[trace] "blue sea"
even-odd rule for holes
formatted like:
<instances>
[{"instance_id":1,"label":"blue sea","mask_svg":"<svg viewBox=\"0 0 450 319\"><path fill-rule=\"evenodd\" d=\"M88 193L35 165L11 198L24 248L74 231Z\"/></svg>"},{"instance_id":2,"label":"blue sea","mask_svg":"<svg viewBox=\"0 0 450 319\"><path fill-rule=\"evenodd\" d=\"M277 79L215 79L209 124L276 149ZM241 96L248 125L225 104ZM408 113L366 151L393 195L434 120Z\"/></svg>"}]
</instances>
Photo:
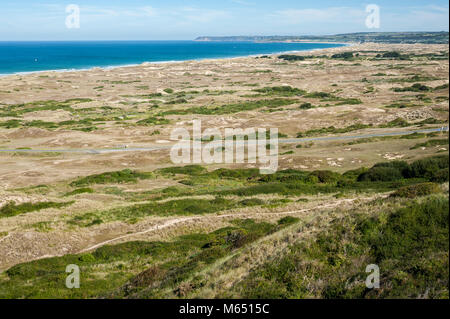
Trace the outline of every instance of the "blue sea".
<instances>
[{"instance_id":1,"label":"blue sea","mask_svg":"<svg viewBox=\"0 0 450 319\"><path fill-rule=\"evenodd\" d=\"M7 74L54 70L86 69L94 67L110 67L139 64L145 62L160 62L194 60L217 58L239 57L244 56L319 49L343 46L343 44L313 43L265 43L243 42L211 42L177 41L92 41L90 42L0 42L0 74Z\"/></svg>"}]
</instances>

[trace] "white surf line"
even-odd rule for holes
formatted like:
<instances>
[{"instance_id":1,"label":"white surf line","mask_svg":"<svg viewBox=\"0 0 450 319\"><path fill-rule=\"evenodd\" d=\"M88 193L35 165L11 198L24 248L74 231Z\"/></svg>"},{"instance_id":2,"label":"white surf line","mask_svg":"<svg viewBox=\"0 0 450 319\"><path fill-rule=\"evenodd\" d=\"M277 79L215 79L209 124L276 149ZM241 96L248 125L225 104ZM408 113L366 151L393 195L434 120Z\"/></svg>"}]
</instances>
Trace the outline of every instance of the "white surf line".
<instances>
[{"instance_id":1,"label":"white surf line","mask_svg":"<svg viewBox=\"0 0 450 319\"><path fill-rule=\"evenodd\" d=\"M163 224L156 225L144 231L124 235L105 241L89 247L82 250L77 253L82 253L93 250L113 242L130 237L137 236L159 230L181 223L188 221L198 220L206 217L213 218L227 218L234 217L253 216L257 214L253 213L241 213L237 214L232 214L209 216L201 216L181 218L171 220ZM365 198L345 199L336 201L335 203L322 205L312 208L293 211L281 212L276 212L260 213L266 215L290 215L295 214L302 213L314 210L328 208L332 208L336 207L345 202L349 203L353 202L357 200L368 200L374 198L372 197Z\"/></svg>"},{"instance_id":2,"label":"white surf line","mask_svg":"<svg viewBox=\"0 0 450 319\"><path fill-rule=\"evenodd\" d=\"M140 147L99 149L0 149L0 152L32 153L77 153L98 154L102 154L118 152L154 151L168 149L169 149L174 145L165 145L163 146ZM449 132L449 126L437 128L407 131L374 133L373 134L357 135L317 137L303 138L279 139L279 143L286 144L313 141L342 140L351 139L358 139L374 137L399 136L404 135L408 135L416 133ZM217 141L217 146L222 146L223 141ZM247 141L251 145L252 141ZM252 142L256 143L256 140Z\"/></svg>"}]
</instances>

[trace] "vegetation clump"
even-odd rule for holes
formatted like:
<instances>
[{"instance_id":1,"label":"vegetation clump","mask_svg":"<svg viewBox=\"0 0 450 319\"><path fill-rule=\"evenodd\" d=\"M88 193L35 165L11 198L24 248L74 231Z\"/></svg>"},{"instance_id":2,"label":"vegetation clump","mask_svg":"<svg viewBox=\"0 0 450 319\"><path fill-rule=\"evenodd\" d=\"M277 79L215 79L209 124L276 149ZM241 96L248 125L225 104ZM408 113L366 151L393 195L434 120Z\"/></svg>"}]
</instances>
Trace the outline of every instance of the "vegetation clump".
<instances>
[{"instance_id":1,"label":"vegetation clump","mask_svg":"<svg viewBox=\"0 0 450 319\"><path fill-rule=\"evenodd\" d=\"M263 93L267 95L288 96L300 96L305 95L306 91L296 88L292 88L291 86L279 86L275 87L268 87L252 90L259 93Z\"/></svg>"},{"instance_id":2,"label":"vegetation clump","mask_svg":"<svg viewBox=\"0 0 450 319\"><path fill-rule=\"evenodd\" d=\"M409 87L399 88L393 88L394 92L409 92L407 91L416 92L425 92L430 91L433 89L428 86L418 83L416 83Z\"/></svg>"},{"instance_id":3,"label":"vegetation clump","mask_svg":"<svg viewBox=\"0 0 450 319\"><path fill-rule=\"evenodd\" d=\"M390 196L394 197L415 198L420 196L424 196L432 194L441 193L441 190L438 184L429 182L427 183L423 183L401 187Z\"/></svg>"},{"instance_id":4,"label":"vegetation clump","mask_svg":"<svg viewBox=\"0 0 450 319\"><path fill-rule=\"evenodd\" d=\"M158 117L149 117L149 118L137 121L137 124L140 125L165 125L170 123L171 122L167 119Z\"/></svg>"},{"instance_id":5,"label":"vegetation clump","mask_svg":"<svg viewBox=\"0 0 450 319\"><path fill-rule=\"evenodd\" d=\"M75 201L58 203L59 202L47 202L27 203L17 204L12 201L7 203L0 208L0 218L12 217L18 215L50 208L60 208L68 206L74 203Z\"/></svg>"},{"instance_id":6,"label":"vegetation clump","mask_svg":"<svg viewBox=\"0 0 450 319\"><path fill-rule=\"evenodd\" d=\"M290 217L281 220L277 223L257 222L250 219L232 221L230 226L224 227L208 233L204 232L179 236L170 241L136 241L100 247L90 253L74 254L37 260L16 265L5 271L6 279L0 279L0 298L91 298L100 297L115 298L133 296L143 298L157 298L160 293L165 290L188 293L189 289L179 289L183 282L216 261L257 240L296 223L298 219ZM77 264L83 272L84 284L80 289L67 289L64 284L67 275L65 267L69 264ZM201 287L197 281L188 284L192 288ZM108 268L108 276L104 275L104 264L112 265Z\"/></svg>"},{"instance_id":7,"label":"vegetation clump","mask_svg":"<svg viewBox=\"0 0 450 319\"><path fill-rule=\"evenodd\" d=\"M287 61L304 61L305 59L305 57L304 56L294 55L281 55L277 58Z\"/></svg>"},{"instance_id":8,"label":"vegetation clump","mask_svg":"<svg viewBox=\"0 0 450 319\"><path fill-rule=\"evenodd\" d=\"M65 197L73 196L76 195L86 193L94 193L94 190L91 188L86 187L84 188L79 188L74 190L70 192L65 193L64 196Z\"/></svg>"},{"instance_id":9,"label":"vegetation clump","mask_svg":"<svg viewBox=\"0 0 450 319\"><path fill-rule=\"evenodd\" d=\"M107 172L99 174L92 175L80 178L70 183L70 186L74 187L78 187L87 185L98 184L111 184L130 183L134 183L141 179L148 179L153 177L153 173L145 173L134 171L129 169L125 169L121 171Z\"/></svg>"},{"instance_id":10,"label":"vegetation clump","mask_svg":"<svg viewBox=\"0 0 450 319\"><path fill-rule=\"evenodd\" d=\"M449 205L446 197L431 197L422 203L414 202L387 215L382 213L370 217L360 213L356 213L334 220L330 228L321 231L319 235L313 239L300 241L291 245L285 254L269 260L264 264L250 271L249 275L233 287L224 297L238 296L251 299L320 298L340 299L345 298L418 298L426 291L428 298L446 298L448 294ZM379 289L368 289L365 285L366 269L367 264L376 264L382 269Z\"/></svg>"},{"instance_id":11,"label":"vegetation clump","mask_svg":"<svg viewBox=\"0 0 450 319\"><path fill-rule=\"evenodd\" d=\"M342 53L338 53L331 56L332 59L342 59L347 60L353 58L354 56L352 52L344 52Z\"/></svg>"}]
</instances>

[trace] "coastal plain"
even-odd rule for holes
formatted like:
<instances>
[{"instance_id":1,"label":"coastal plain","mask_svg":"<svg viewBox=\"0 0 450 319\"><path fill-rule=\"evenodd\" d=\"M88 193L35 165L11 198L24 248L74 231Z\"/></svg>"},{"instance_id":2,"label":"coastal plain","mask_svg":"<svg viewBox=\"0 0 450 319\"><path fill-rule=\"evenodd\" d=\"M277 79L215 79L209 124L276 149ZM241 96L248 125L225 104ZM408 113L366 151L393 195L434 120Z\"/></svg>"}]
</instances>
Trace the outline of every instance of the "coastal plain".
<instances>
[{"instance_id":1,"label":"coastal plain","mask_svg":"<svg viewBox=\"0 0 450 319\"><path fill-rule=\"evenodd\" d=\"M448 297L448 220L447 225L447 247L439 246L404 268L396 263L400 257L388 255L382 243L362 231L346 237L335 230L363 229L361 220L375 218L376 227L396 236L385 222L406 208L417 214L430 205L441 213L448 207L448 157L449 77L448 44L397 44L365 43L329 49L262 56L164 63L145 63L140 65L114 68L7 75L0 78L0 297L168 298L215 297L273 298L332 297ZM170 159L171 131L182 127L192 131L192 120L201 120L203 128L279 128L279 171L271 177L259 174L258 163L175 166ZM365 265L375 260L386 263L384 282L392 283L377 293L363 290ZM64 288L65 266L68 262L80 264L87 278L79 291ZM431 273L432 265L426 264L426 256L432 255L439 273L432 284L416 278L411 269L418 264ZM415 169L429 158L440 173ZM276 266L292 270L292 278L270 273ZM393 170L380 172L373 168L378 162ZM326 248L323 240L342 244ZM415 193L418 184L427 190ZM431 130L427 133L411 133L419 130ZM341 137L337 139L319 139L323 137ZM371 247L381 247L374 254ZM325 274L330 280L319 280Z\"/></svg>"}]
</instances>

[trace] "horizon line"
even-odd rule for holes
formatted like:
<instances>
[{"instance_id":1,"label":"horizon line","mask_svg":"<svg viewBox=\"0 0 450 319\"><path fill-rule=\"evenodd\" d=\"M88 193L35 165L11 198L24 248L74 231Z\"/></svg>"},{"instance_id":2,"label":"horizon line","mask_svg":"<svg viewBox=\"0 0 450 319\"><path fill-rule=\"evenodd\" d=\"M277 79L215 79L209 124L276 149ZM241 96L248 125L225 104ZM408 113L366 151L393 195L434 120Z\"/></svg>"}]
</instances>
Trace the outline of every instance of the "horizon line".
<instances>
[{"instance_id":1,"label":"horizon line","mask_svg":"<svg viewBox=\"0 0 450 319\"><path fill-rule=\"evenodd\" d=\"M254 37L268 37L266 38L275 37L322 37L344 35L356 34L395 33L450 33L446 30L440 30L438 31L365 31L342 33L324 34L318 35L311 34L289 35L222 35L201 35L194 38L188 39L78 39L74 40L66 39L52 39L54 40L47 39L31 40L27 39L19 40L0 40L0 42L80 42L103 41L123 41L121 42L130 41L194 41L199 38L220 38L241 37L245 37L249 38Z\"/></svg>"}]
</instances>

